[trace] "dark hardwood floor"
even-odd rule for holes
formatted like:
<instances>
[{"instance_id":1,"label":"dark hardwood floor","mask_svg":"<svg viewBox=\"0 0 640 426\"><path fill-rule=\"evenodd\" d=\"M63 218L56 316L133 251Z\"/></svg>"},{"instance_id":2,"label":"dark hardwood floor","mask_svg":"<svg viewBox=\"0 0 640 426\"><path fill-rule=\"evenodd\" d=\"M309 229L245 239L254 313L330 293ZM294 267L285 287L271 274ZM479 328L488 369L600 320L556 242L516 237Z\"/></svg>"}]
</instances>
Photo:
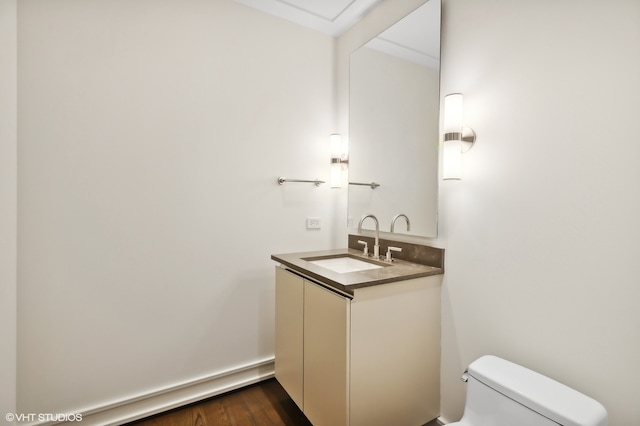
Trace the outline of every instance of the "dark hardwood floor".
<instances>
[{"instance_id":1,"label":"dark hardwood floor","mask_svg":"<svg viewBox=\"0 0 640 426\"><path fill-rule=\"evenodd\" d=\"M311 426L311 424L274 378L247 387L163 413L131 423L129 426L263 426L275 425L300 426Z\"/></svg>"},{"instance_id":2,"label":"dark hardwood floor","mask_svg":"<svg viewBox=\"0 0 640 426\"><path fill-rule=\"evenodd\" d=\"M275 379L271 379L234 391L127 424L127 426L269 426L273 425L298 426L312 426L311 424ZM440 424L434 421L424 426L436 426Z\"/></svg>"}]
</instances>

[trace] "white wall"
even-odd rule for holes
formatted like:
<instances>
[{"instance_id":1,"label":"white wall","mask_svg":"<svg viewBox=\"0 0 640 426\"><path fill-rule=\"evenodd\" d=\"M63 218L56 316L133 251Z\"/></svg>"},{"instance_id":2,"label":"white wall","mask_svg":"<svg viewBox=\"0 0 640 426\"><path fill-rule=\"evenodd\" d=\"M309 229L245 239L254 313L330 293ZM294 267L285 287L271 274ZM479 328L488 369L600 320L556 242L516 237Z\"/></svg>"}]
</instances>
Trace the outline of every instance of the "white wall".
<instances>
[{"instance_id":1,"label":"white wall","mask_svg":"<svg viewBox=\"0 0 640 426\"><path fill-rule=\"evenodd\" d=\"M226 0L94 0L23 0L18 3L19 96L18 216L18 387L19 411L28 413L67 412L93 407L273 358L273 253L334 248L333 215L336 192L308 184L277 185L276 177L329 179L328 135L335 131L333 60L333 39ZM304 229L307 216L321 217L325 226L320 231Z\"/></svg>"},{"instance_id":2,"label":"white wall","mask_svg":"<svg viewBox=\"0 0 640 426\"><path fill-rule=\"evenodd\" d=\"M17 196L16 192L17 138L17 119L16 78L17 66L16 43L16 0L0 0L0 82L0 337L1 341L0 348L0 417L5 420L6 413L14 413L16 409L16 288L17 284L16 273L16 208Z\"/></svg>"},{"instance_id":3,"label":"white wall","mask_svg":"<svg viewBox=\"0 0 640 426\"><path fill-rule=\"evenodd\" d=\"M459 378L467 364L483 354L494 353L548 375L601 401L609 411L611 426L640 424L637 386L640 379L637 363L640 358L640 290L637 267L640 207L640 145L634 128L640 116L640 3L636 0L514 2L510 0L444 0L442 58L442 95L459 91L465 94L465 121L479 134L475 148L463 156L464 180L441 182L440 236L447 250L443 292L442 416L449 421L461 417L465 388Z\"/></svg>"}]
</instances>

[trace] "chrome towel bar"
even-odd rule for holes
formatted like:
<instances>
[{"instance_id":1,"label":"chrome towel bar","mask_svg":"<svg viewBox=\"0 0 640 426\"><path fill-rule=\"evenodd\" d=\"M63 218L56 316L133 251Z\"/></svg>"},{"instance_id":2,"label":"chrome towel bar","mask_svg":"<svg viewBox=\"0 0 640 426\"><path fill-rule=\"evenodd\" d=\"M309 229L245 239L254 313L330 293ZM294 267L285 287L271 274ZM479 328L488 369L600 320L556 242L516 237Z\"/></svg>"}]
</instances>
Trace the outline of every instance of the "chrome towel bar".
<instances>
[{"instance_id":1,"label":"chrome towel bar","mask_svg":"<svg viewBox=\"0 0 640 426\"><path fill-rule=\"evenodd\" d=\"M355 185L366 186L370 186L372 190L373 189L374 189L380 186L381 185L375 182L367 183L353 182L349 182L349 185Z\"/></svg>"},{"instance_id":2,"label":"chrome towel bar","mask_svg":"<svg viewBox=\"0 0 640 426\"><path fill-rule=\"evenodd\" d=\"M288 182L303 183L313 183L317 186L319 186L324 183L326 182L318 179L312 180L311 180L289 179L284 177L279 177L277 180L278 184L283 185L283 184Z\"/></svg>"}]
</instances>

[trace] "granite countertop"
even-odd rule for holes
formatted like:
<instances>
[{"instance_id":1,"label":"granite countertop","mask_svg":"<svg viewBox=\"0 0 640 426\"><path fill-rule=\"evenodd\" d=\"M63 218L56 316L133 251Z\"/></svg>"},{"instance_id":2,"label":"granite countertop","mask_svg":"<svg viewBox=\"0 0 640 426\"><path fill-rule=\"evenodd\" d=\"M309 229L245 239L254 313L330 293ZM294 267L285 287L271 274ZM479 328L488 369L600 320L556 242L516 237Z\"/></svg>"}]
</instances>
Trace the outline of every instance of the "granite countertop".
<instances>
[{"instance_id":1,"label":"granite countertop","mask_svg":"<svg viewBox=\"0 0 640 426\"><path fill-rule=\"evenodd\" d=\"M415 263L399 259L395 259L391 262L376 260L362 256L362 251L350 248L329 250L271 255L271 259L278 262L292 270L300 273L347 294L353 295L355 289L360 288L433 275L443 274L443 269L438 267ZM352 272L339 273L312 263L311 260L328 257L341 257L345 255L380 265L382 268L364 270Z\"/></svg>"}]
</instances>

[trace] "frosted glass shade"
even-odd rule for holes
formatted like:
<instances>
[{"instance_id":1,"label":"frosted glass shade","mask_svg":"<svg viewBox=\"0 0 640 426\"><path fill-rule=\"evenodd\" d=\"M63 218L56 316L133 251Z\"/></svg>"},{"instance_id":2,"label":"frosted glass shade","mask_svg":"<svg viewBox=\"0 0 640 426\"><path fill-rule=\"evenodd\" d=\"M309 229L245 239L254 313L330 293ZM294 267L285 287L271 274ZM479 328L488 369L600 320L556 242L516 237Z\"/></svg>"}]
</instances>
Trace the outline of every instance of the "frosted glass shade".
<instances>
[{"instance_id":1,"label":"frosted glass shade","mask_svg":"<svg viewBox=\"0 0 640 426\"><path fill-rule=\"evenodd\" d=\"M339 134L331 134L330 137L330 153L332 158L339 158L343 155L342 140L341 135Z\"/></svg>"},{"instance_id":2,"label":"frosted glass shade","mask_svg":"<svg viewBox=\"0 0 640 426\"><path fill-rule=\"evenodd\" d=\"M330 145L331 169L330 188L341 188L342 176L342 163L346 162L345 158L347 154L345 145L340 134L336 133L330 135Z\"/></svg>"},{"instance_id":3,"label":"frosted glass shade","mask_svg":"<svg viewBox=\"0 0 640 426\"><path fill-rule=\"evenodd\" d=\"M462 131L463 119L463 95L459 93L456 93L445 96L444 100L444 133L458 133Z\"/></svg>"},{"instance_id":4,"label":"frosted glass shade","mask_svg":"<svg viewBox=\"0 0 640 426\"><path fill-rule=\"evenodd\" d=\"M330 187L333 188L341 188L342 176L341 168L342 168L341 164L339 163L332 163L331 166L331 170Z\"/></svg>"},{"instance_id":5,"label":"frosted glass shade","mask_svg":"<svg viewBox=\"0 0 640 426\"><path fill-rule=\"evenodd\" d=\"M463 116L463 95L459 93L455 93L445 96L444 101L444 134L442 166L443 173L442 178L446 180L453 179L461 179L462 134Z\"/></svg>"},{"instance_id":6,"label":"frosted glass shade","mask_svg":"<svg viewBox=\"0 0 640 426\"><path fill-rule=\"evenodd\" d=\"M461 179L461 167L462 145L462 140L449 140L444 142L443 143L443 159L442 157L443 172L442 179L447 180Z\"/></svg>"}]
</instances>

